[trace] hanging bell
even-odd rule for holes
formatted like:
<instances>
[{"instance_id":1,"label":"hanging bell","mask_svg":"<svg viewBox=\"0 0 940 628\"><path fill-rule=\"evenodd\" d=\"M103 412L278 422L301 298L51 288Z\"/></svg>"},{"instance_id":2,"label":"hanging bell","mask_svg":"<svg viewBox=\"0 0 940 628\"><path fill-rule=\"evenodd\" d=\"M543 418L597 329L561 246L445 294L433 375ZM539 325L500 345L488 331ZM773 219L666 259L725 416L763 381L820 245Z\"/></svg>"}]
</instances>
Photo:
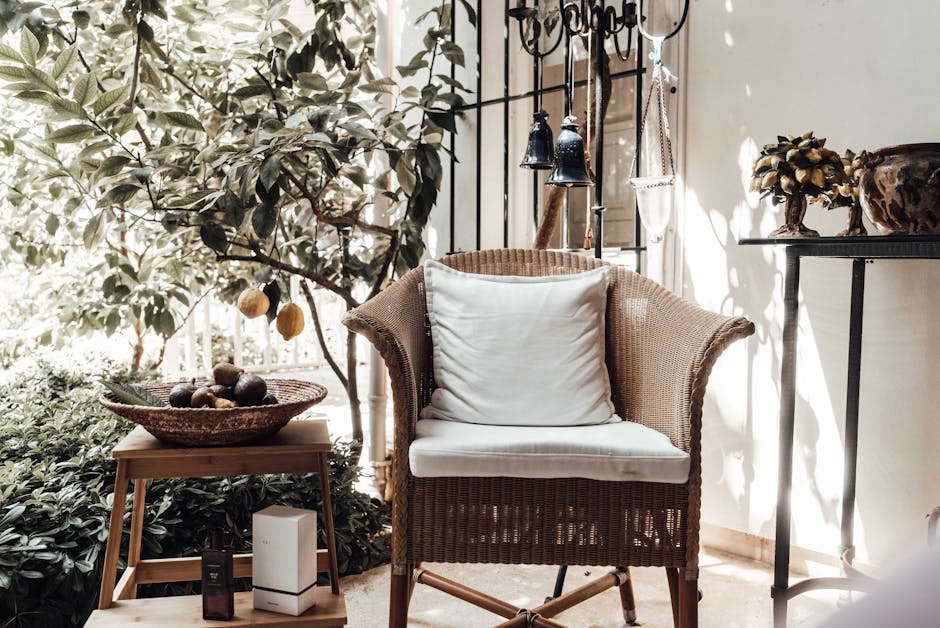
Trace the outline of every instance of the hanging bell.
<instances>
[{"instance_id":1,"label":"hanging bell","mask_svg":"<svg viewBox=\"0 0 940 628\"><path fill-rule=\"evenodd\" d=\"M574 116L568 116L563 121L557 143L554 167L546 183L550 185L565 187L586 187L594 184L587 172L584 148L584 142L578 131L579 126Z\"/></svg>"},{"instance_id":2,"label":"hanging bell","mask_svg":"<svg viewBox=\"0 0 940 628\"><path fill-rule=\"evenodd\" d=\"M552 131L547 121L549 115L544 109L533 114L533 123L529 131L526 153L519 167L540 170L552 169L554 158L554 144Z\"/></svg>"}]
</instances>

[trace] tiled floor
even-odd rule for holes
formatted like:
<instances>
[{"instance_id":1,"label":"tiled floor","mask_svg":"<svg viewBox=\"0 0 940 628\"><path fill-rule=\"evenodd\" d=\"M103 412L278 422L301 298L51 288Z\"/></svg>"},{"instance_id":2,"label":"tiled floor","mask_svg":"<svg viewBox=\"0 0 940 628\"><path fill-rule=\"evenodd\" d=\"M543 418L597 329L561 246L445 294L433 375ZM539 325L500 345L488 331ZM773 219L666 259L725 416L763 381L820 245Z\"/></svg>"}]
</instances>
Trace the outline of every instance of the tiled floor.
<instances>
[{"instance_id":1,"label":"tiled floor","mask_svg":"<svg viewBox=\"0 0 940 628\"><path fill-rule=\"evenodd\" d=\"M704 550L702 554L700 587L704 595L700 605L700 628L759 628L772 626L772 605L769 593L772 574L768 565ZM522 607L536 607L552 589L556 572L555 568L534 566L426 565L429 569ZM411 605L409 627L464 628L495 625L501 621L499 617L426 586L418 585ZM387 625L389 570L387 566L343 579L342 586L346 595L350 626L357 628L377 628ZM639 623L650 628L673 626L664 569L642 568L632 570ZM557 621L573 628L611 628L623 626L618 593L610 590L557 616ZM790 628L807 628L816 625L836 609L837 593L814 593L794 599L790 605ZM566 591L603 574L604 569L569 569Z\"/></svg>"}]
</instances>

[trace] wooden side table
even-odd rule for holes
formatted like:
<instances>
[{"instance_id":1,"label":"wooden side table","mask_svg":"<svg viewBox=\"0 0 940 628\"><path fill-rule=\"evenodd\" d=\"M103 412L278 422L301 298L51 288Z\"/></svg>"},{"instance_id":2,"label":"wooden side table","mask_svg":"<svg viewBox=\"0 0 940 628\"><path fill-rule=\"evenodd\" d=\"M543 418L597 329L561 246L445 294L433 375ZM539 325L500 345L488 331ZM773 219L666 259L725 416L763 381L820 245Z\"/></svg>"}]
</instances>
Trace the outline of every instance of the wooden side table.
<instances>
[{"instance_id":1,"label":"wooden side table","mask_svg":"<svg viewBox=\"0 0 940 628\"><path fill-rule=\"evenodd\" d=\"M320 476L327 549L317 550L317 571L330 573L330 591L320 588L316 605L299 618L253 609L251 593L236 593L236 617L225 626L283 625L313 627L343 627L347 620L344 599L340 591L327 459L331 446L326 422L321 420L294 420L271 437L244 445L198 448L177 446L161 442L138 426L114 448L112 454L118 463L98 608L89 619L86 627L115 626L131 624L147 626L197 625L201 623L201 596L183 596L136 600L137 585L199 580L201 576L201 557L140 560L147 480L153 479L315 472ZM115 586L122 533L127 484L132 480L134 486L127 568ZM234 559L234 577L250 577L252 572L252 554L239 554Z\"/></svg>"}]
</instances>

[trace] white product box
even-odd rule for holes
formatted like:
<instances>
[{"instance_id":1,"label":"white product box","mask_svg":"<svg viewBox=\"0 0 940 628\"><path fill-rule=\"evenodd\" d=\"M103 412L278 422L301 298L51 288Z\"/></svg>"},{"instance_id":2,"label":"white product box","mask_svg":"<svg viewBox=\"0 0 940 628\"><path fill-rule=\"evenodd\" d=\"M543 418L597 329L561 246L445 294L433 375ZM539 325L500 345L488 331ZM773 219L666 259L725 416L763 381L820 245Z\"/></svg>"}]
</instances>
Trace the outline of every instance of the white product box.
<instances>
[{"instance_id":1,"label":"white product box","mask_svg":"<svg viewBox=\"0 0 940 628\"><path fill-rule=\"evenodd\" d=\"M316 573L316 553L317 541L316 530L317 516L314 511L278 506L271 506L253 514L253 570L252 576L254 608L298 616L314 604Z\"/></svg>"}]
</instances>

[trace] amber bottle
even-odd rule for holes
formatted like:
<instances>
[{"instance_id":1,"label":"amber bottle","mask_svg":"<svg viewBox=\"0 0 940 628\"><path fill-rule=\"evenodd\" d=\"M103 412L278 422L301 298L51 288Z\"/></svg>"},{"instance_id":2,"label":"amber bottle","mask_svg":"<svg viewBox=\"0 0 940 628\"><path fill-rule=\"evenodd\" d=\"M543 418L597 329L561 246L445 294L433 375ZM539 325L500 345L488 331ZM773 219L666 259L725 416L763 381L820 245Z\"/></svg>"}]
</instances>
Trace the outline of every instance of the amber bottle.
<instances>
[{"instance_id":1,"label":"amber bottle","mask_svg":"<svg viewBox=\"0 0 940 628\"><path fill-rule=\"evenodd\" d=\"M210 534L207 546L202 552L202 583L203 619L210 620L231 620L234 615L234 592L233 555L231 549L223 547L221 530L212 530Z\"/></svg>"}]
</instances>

